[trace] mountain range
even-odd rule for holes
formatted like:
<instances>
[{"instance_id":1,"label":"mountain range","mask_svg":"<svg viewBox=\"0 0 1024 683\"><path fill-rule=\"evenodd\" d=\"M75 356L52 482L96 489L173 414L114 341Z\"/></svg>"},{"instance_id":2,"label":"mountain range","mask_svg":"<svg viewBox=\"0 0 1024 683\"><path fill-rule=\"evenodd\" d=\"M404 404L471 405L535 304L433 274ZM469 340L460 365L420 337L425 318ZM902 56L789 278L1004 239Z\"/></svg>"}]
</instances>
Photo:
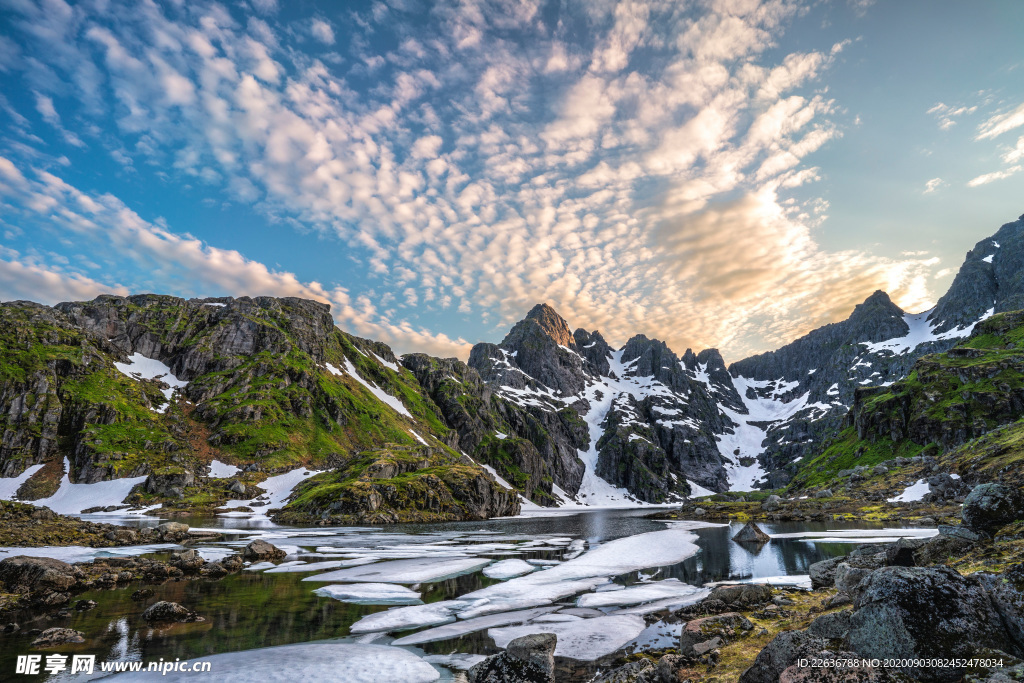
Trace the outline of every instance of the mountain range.
<instances>
[{"instance_id":1,"label":"mountain range","mask_svg":"<svg viewBox=\"0 0 1024 683\"><path fill-rule=\"evenodd\" d=\"M994 313L1024 309L1024 215L969 251L949 290L930 311L909 315L878 290L841 322L826 325L776 350L726 364L717 349L676 353L662 341L637 334L616 350L597 331L571 330L565 319L547 304L538 304L498 342L474 345L468 363L414 353L397 358L385 344L355 337L334 326L328 306L307 300L265 297L186 299L160 295L108 296L50 307L23 301L0 304L0 476L18 479L18 498L45 502L67 479L69 483L139 478L127 502L204 505L253 499L261 482L301 466L311 473L278 516L288 521L351 522L481 518L518 512L521 505L663 503L709 492L782 487L854 418L850 412L867 387L886 387L907 377L921 356L948 351ZM230 464L231 476L217 476L210 463Z\"/></svg>"}]
</instances>

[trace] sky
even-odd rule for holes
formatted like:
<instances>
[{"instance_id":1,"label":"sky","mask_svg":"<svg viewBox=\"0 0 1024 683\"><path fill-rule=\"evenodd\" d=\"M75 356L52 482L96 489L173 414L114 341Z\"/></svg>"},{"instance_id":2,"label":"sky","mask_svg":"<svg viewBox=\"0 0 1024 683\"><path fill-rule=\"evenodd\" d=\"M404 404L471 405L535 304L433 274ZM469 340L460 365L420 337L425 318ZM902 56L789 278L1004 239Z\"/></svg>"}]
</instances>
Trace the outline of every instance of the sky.
<instances>
[{"instance_id":1,"label":"sky","mask_svg":"<svg viewBox=\"0 0 1024 683\"><path fill-rule=\"evenodd\" d=\"M328 302L340 328L396 348L465 359L475 341L496 341L537 302L548 302L574 327L600 330L614 346L638 333L665 340L674 349L718 347L728 362L781 345L823 324L841 319L877 288L910 313L927 310L946 289L968 249L1024 212L1024 53L1018 48L1024 3L926 0L657 0L646 2L594 0L368 1L0 0L0 300L27 299L46 303L149 291L184 296L299 296Z\"/></svg>"}]
</instances>

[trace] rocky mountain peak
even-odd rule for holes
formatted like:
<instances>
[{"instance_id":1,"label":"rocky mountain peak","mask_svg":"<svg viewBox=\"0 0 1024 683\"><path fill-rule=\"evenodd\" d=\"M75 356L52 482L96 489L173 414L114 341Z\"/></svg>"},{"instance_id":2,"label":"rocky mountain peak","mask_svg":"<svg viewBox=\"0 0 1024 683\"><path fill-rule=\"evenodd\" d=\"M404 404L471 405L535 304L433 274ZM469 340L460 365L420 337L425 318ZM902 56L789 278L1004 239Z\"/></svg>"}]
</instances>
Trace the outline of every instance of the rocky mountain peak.
<instances>
[{"instance_id":1,"label":"rocky mountain peak","mask_svg":"<svg viewBox=\"0 0 1024 683\"><path fill-rule=\"evenodd\" d=\"M552 308L546 302L534 306L523 319L512 328L501 344L503 347L515 349L523 343L528 342L539 337L546 337L554 341L556 345L571 347L575 346L575 340L566 321Z\"/></svg>"},{"instance_id":2,"label":"rocky mountain peak","mask_svg":"<svg viewBox=\"0 0 1024 683\"><path fill-rule=\"evenodd\" d=\"M937 333L972 325L991 310L1001 312L1024 309L1024 215L1016 221L1005 224L991 237L981 240L968 252L962 265L946 294L940 298L936 307L929 319L934 325Z\"/></svg>"}]
</instances>

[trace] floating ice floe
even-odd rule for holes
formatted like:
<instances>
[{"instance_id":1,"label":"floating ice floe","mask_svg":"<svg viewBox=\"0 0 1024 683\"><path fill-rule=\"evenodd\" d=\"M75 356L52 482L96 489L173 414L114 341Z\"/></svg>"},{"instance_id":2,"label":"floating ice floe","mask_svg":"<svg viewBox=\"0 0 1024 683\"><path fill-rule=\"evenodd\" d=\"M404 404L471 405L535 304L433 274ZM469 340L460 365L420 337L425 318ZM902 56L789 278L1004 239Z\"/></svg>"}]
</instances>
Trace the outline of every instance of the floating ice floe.
<instances>
[{"instance_id":1,"label":"floating ice floe","mask_svg":"<svg viewBox=\"0 0 1024 683\"><path fill-rule=\"evenodd\" d=\"M308 563L303 561L285 563L268 570L263 573L293 573L319 571L330 569L338 568L343 566L343 561L339 560L331 560L328 561Z\"/></svg>"},{"instance_id":2,"label":"floating ice floe","mask_svg":"<svg viewBox=\"0 0 1024 683\"><path fill-rule=\"evenodd\" d=\"M350 632L354 634L359 633L386 632L408 630L430 626L436 626L456 621L455 612L471 603L460 600L447 600L428 604L395 608L365 616L350 627Z\"/></svg>"},{"instance_id":3,"label":"floating ice floe","mask_svg":"<svg viewBox=\"0 0 1024 683\"><path fill-rule=\"evenodd\" d=\"M244 571L261 571L273 568L277 566L272 562L267 561L263 561L244 567Z\"/></svg>"},{"instance_id":4,"label":"floating ice floe","mask_svg":"<svg viewBox=\"0 0 1024 683\"><path fill-rule=\"evenodd\" d=\"M819 532L799 532L776 534L769 534L772 539L801 539L816 542L855 543L859 544L872 543L894 542L901 538L928 538L938 534L938 529L916 528L897 529L838 530Z\"/></svg>"},{"instance_id":5,"label":"floating ice floe","mask_svg":"<svg viewBox=\"0 0 1024 683\"><path fill-rule=\"evenodd\" d=\"M508 612L463 620L429 629L393 641L393 645L413 645L452 639L471 633L494 627L515 624L524 624L559 609L555 606L547 607Z\"/></svg>"},{"instance_id":6,"label":"floating ice floe","mask_svg":"<svg viewBox=\"0 0 1024 683\"><path fill-rule=\"evenodd\" d=\"M404 683L430 683L440 678L440 673L427 662L413 653L397 647L355 643L337 643L328 642L280 646L205 656L195 662L209 663L213 678L222 683L293 683L297 681L337 681L341 683L378 683L382 681L394 681ZM169 672L133 672L115 676L115 680L142 681L195 681L197 677L189 666L187 671Z\"/></svg>"},{"instance_id":7,"label":"floating ice floe","mask_svg":"<svg viewBox=\"0 0 1024 683\"><path fill-rule=\"evenodd\" d=\"M586 661L592 661L614 652L633 640L643 632L646 625L642 617L631 615L615 615L564 623L539 623L489 629L488 634L498 647L505 648L510 641L523 636L541 633L554 633L557 637L555 656Z\"/></svg>"},{"instance_id":8,"label":"floating ice floe","mask_svg":"<svg viewBox=\"0 0 1024 683\"><path fill-rule=\"evenodd\" d=\"M623 590L598 592L582 595L576 602L576 606L594 608L633 605L668 598L684 598L700 590L677 579L671 578L666 580L627 587Z\"/></svg>"},{"instance_id":9,"label":"floating ice floe","mask_svg":"<svg viewBox=\"0 0 1024 683\"><path fill-rule=\"evenodd\" d=\"M905 489L903 493L893 498L888 499L888 502L916 502L922 500L923 496L929 492L929 485L925 479L921 479L916 482Z\"/></svg>"},{"instance_id":10,"label":"floating ice floe","mask_svg":"<svg viewBox=\"0 0 1024 683\"><path fill-rule=\"evenodd\" d=\"M809 575L783 575L779 576L756 577L743 579L718 581L704 584L707 587L712 587L720 585L746 584L758 584L774 586L790 586L809 589L811 588L811 581Z\"/></svg>"},{"instance_id":11,"label":"floating ice floe","mask_svg":"<svg viewBox=\"0 0 1024 683\"><path fill-rule=\"evenodd\" d=\"M8 547L0 547L0 559L22 555L51 558L70 563L89 561L98 557L132 557L149 553L167 551L174 548L180 548L175 544L161 544L138 545L113 548L94 548L79 546Z\"/></svg>"},{"instance_id":12,"label":"floating ice floe","mask_svg":"<svg viewBox=\"0 0 1024 683\"><path fill-rule=\"evenodd\" d=\"M622 614L645 615L667 609L673 611L687 605L695 604L706 597L710 594L710 590L703 588L692 593L682 596L672 597L646 603L633 607L628 607L616 610L612 614Z\"/></svg>"},{"instance_id":13,"label":"floating ice floe","mask_svg":"<svg viewBox=\"0 0 1024 683\"><path fill-rule=\"evenodd\" d=\"M486 577L501 579L509 579L524 575L534 571L536 567L525 561L517 559L508 559L493 563L483 569L483 573Z\"/></svg>"},{"instance_id":14,"label":"floating ice floe","mask_svg":"<svg viewBox=\"0 0 1024 683\"><path fill-rule=\"evenodd\" d=\"M304 578L303 581L327 582L377 582L410 584L433 582L472 572L490 564L491 560L478 558L443 558L429 557L420 559L399 560L343 569L336 571Z\"/></svg>"},{"instance_id":15,"label":"floating ice floe","mask_svg":"<svg viewBox=\"0 0 1024 683\"><path fill-rule=\"evenodd\" d=\"M35 505L48 507L59 514L78 514L84 509L95 507L103 507L121 504L135 486L145 481L147 476L116 479L88 484L72 484L69 477L70 465L68 458L64 458L64 474L59 488L52 496L30 502Z\"/></svg>"},{"instance_id":16,"label":"floating ice floe","mask_svg":"<svg viewBox=\"0 0 1024 683\"><path fill-rule=\"evenodd\" d=\"M43 468L42 464L38 465L33 465L25 469L21 474L14 477L6 477L0 478L0 499L7 500L12 500L14 495L21 486L23 484L38 471Z\"/></svg>"},{"instance_id":17,"label":"floating ice floe","mask_svg":"<svg viewBox=\"0 0 1024 683\"><path fill-rule=\"evenodd\" d=\"M464 653L455 653L447 655L428 655L423 657L424 661L453 670L462 671L466 671L478 663L487 658L485 655L480 655Z\"/></svg>"},{"instance_id":18,"label":"floating ice floe","mask_svg":"<svg viewBox=\"0 0 1024 683\"><path fill-rule=\"evenodd\" d=\"M414 605L421 604L420 593L400 585L376 583L365 583L363 584L329 585L315 590L315 594L349 603L373 605Z\"/></svg>"}]
</instances>

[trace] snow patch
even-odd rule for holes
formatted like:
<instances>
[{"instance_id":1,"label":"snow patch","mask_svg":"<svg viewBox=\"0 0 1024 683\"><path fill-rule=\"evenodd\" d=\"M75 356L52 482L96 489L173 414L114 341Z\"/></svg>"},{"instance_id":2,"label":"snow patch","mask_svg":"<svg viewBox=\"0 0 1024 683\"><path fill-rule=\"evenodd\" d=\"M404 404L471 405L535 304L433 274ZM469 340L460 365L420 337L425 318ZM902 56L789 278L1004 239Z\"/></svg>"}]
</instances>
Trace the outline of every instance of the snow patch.
<instances>
[{"instance_id":1,"label":"snow patch","mask_svg":"<svg viewBox=\"0 0 1024 683\"><path fill-rule=\"evenodd\" d=\"M21 474L14 477L8 477L0 478L0 499L7 500L12 500L14 495L21 486L23 484L45 465L33 465L25 469Z\"/></svg>"},{"instance_id":2,"label":"snow patch","mask_svg":"<svg viewBox=\"0 0 1024 683\"><path fill-rule=\"evenodd\" d=\"M145 481L147 476L117 479L89 484L72 484L69 477L70 467L69 459L64 458L64 474L59 488L52 496L30 502L35 505L48 507L58 514L78 514L84 509L94 507L103 507L122 504L134 486Z\"/></svg>"},{"instance_id":3,"label":"snow patch","mask_svg":"<svg viewBox=\"0 0 1024 683\"><path fill-rule=\"evenodd\" d=\"M916 482L905 489L903 493L893 498L889 499L889 502L914 502L922 500L923 496L929 492L929 486L926 479L921 479Z\"/></svg>"},{"instance_id":4,"label":"snow patch","mask_svg":"<svg viewBox=\"0 0 1024 683\"><path fill-rule=\"evenodd\" d=\"M961 328L957 328L940 333L934 331L935 326L928 319L935 308L918 314L904 314L904 320L909 328L908 333L902 337L895 338L880 342L860 342L866 349L873 353L887 351L896 355L902 355L916 348L920 345L929 342L959 338L968 336L977 323L990 317L994 314L994 308L990 309L975 322Z\"/></svg>"},{"instance_id":5,"label":"snow patch","mask_svg":"<svg viewBox=\"0 0 1024 683\"><path fill-rule=\"evenodd\" d=\"M215 460L213 460L210 465L210 472L209 476L212 478L225 478L233 476L241 470L238 467Z\"/></svg>"},{"instance_id":6,"label":"snow patch","mask_svg":"<svg viewBox=\"0 0 1024 683\"><path fill-rule=\"evenodd\" d=\"M188 382L178 379L171 371L170 367L160 361L146 357L136 352L129 358L127 363L114 362L115 368L123 374L135 380L147 380L158 379L169 385L169 388L160 390L169 403L155 409L159 412L164 412L167 408L174 392L187 386Z\"/></svg>"}]
</instances>

